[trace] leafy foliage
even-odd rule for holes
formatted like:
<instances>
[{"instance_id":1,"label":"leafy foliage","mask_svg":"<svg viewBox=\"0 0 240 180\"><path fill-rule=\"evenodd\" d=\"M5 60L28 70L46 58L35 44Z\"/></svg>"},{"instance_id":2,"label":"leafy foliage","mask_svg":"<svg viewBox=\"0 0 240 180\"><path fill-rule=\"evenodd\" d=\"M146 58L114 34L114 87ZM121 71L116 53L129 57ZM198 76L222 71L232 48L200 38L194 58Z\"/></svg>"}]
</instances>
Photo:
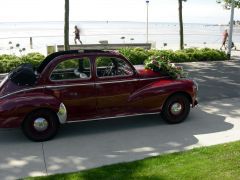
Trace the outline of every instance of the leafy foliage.
<instances>
[{"instance_id":1,"label":"leafy foliage","mask_svg":"<svg viewBox=\"0 0 240 180\"><path fill-rule=\"evenodd\" d=\"M165 59L171 63L190 62L201 61L208 61L227 60L227 56L225 52L213 49L206 48L202 49L191 48L177 51L169 50L145 50L141 48L124 48L119 50L119 52L129 59L130 62L134 65L141 65L145 64L144 62L149 59L149 57L153 56L157 57L161 57L161 59ZM30 53L28 54L20 57L13 55L0 55L0 73L4 73L8 72L12 70L21 64L26 63L30 63L34 65L35 67L39 65L41 61L45 58L42 54L38 53ZM102 66L103 65L108 65L107 61L101 61Z\"/></svg>"},{"instance_id":2,"label":"leafy foliage","mask_svg":"<svg viewBox=\"0 0 240 180\"><path fill-rule=\"evenodd\" d=\"M223 4L223 7L226 9L230 9L232 1L233 0L217 0L216 2L220 4ZM235 0L235 7L240 8L240 0Z\"/></svg>"},{"instance_id":3,"label":"leafy foliage","mask_svg":"<svg viewBox=\"0 0 240 180\"><path fill-rule=\"evenodd\" d=\"M120 49L119 52L129 59L132 64L137 65L144 64L144 61L148 59L151 56L158 56L162 58L162 59L166 59L172 63L190 62L203 61L212 61L223 60L227 60L227 56L225 52L219 50L206 48L201 49L193 48L175 51L171 50L146 50L139 48L123 48L125 49Z\"/></svg>"},{"instance_id":4,"label":"leafy foliage","mask_svg":"<svg viewBox=\"0 0 240 180\"><path fill-rule=\"evenodd\" d=\"M43 59L45 58L42 54L38 53L30 53L28 54L20 57L13 55L0 55L0 73L5 73L9 72L14 69L20 65L24 63L30 63L34 65L34 66L38 66Z\"/></svg>"},{"instance_id":5,"label":"leafy foliage","mask_svg":"<svg viewBox=\"0 0 240 180\"><path fill-rule=\"evenodd\" d=\"M124 49L120 49L119 52L131 61L132 64L136 65L140 64L144 64L144 62L147 58L148 60L149 55L148 51L145 50L141 48L122 48Z\"/></svg>"},{"instance_id":6,"label":"leafy foliage","mask_svg":"<svg viewBox=\"0 0 240 180\"><path fill-rule=\"evenodd\" d=\"M186 77L187 74L183 71L182 67L177 67L168 60L163 57L159 56L150 56L145 62L145 67L146 69L150 69L156 72L160 72L161 74L168 75L174 79L182 77Z\"/></svg>"}]
</instances>

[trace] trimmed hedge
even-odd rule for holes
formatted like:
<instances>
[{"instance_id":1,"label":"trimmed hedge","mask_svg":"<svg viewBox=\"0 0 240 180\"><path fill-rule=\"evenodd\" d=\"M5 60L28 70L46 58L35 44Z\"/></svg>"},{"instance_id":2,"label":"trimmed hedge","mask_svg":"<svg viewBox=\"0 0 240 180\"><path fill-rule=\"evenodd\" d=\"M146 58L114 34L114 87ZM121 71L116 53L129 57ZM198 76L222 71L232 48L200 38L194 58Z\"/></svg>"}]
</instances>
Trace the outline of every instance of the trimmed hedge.
<instances>
[{"instance_id":1,"label":"trimmed hedge","mask_svg":"<svg viewBox=\"0 0 240 180\"><path fill-rule=\"evenodd\" d=\"M14 69L20 65L24 63L30 63L34 65L34 66L38 66L45 57L42 54L38 53L30 53L28 54L20 57L13 55L0 55L0 73L5 73L9 72Z\"/></svg>"},{"instance_id":2,"label":"trimmed hedge","mask_svg":"<svg viewBox=\"0 0 240 180\"><path fill-rule=\"evenodd\" d=\"M144 63L150 56L154 56L159 57L163 60L167 60L173 63L189 62L204 61L208 61L227 60L227 56L225 52L214 49L205 48L203 49L190 48L188 49L175 51L171 50L147 50L140 48L123 48L119 50L119 52L129 59L133 65L137 65L146 64ZM37 53L30 53L28 54L20 57L13 55L0 55L0 73L5 73L9 72L21 64L26 63L30 63L34 65L32 66L38 66L41 61L45 58L43 54Z\"/></svg>"},{"instance_id":3,"label":"trimmed hedge","mask_svg":"<svg viewBox=\"0 0 240 180\"><path fill-rule=\"evenodd\" d=\"M208 61L227 60L227 54L224 52L219 50L206 48L200 49L194 48L190 48L188 49L175 51L171 50L146 50L139 48L124 48L119 50L119 52L129 59L134 65L143 64L144 64L145 60L149 58L151 56L158 56L162 58L164 61L164 59L168 60L173 63L189 62L206 61Z\"/></svg>"}]
</instances>

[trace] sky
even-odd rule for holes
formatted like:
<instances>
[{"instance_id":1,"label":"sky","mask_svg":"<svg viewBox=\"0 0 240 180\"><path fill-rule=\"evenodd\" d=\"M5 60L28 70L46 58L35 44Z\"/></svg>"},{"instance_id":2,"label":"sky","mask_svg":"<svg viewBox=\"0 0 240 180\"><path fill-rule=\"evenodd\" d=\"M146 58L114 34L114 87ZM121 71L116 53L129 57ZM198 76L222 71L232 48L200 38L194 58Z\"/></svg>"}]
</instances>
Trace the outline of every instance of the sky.
<instances>
[{"instance_id":1,"label":"sky","mask_svg":"<svg viewBox=\"0 0 240 180\"><path fill-rule=\"evenodd\" d=\"M147 14L147 6L145 0L70 0L70 21L134 21L145 22ZM52 21L64 21L64 0L0 0L0 22L19 22ZM198 23L221 24L228 24L230 17L230 11L224 10L222 6L216 3L216 0L188 0L187 2L183 2L183 17L185 23ZM148 7L149 7L149 22L178 22L178 0L150 0ZM235 12L235 19L240 21L240 10L236 9Z\"/></svg>"}]
</instances>

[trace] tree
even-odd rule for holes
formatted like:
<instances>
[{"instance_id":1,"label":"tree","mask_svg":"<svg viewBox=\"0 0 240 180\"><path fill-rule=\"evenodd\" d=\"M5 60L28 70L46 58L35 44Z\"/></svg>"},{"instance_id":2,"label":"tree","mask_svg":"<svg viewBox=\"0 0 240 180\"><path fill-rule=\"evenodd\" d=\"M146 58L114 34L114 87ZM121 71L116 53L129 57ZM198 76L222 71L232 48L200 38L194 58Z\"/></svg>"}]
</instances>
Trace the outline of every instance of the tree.
<instances>
[{"instance_id":1,"label":"tree","mask_svg":"<svg viewBox=\"0 0 240 180\"><path fill-rule=\"evenodd\" d=\"M64 25L64 48L65 50L69 50L69 0L65 0L65 10Z\"/></svg>"},{"instance_id":2,"label":"tree","mask_svg":"<svg viewBox=\"0 0 240 180\"><path fill-rule=\"evenodd\" d=\"M224 9L230 9L232 1L233 0L216 0L216 2L223 5ZM240 0L235 0L235 7L240 8Z\"/></svg>"},{"instance_id":3,"label":"tree","mask_svg":"<svg viewBox=\"0 0 240 180\"><path fill-rule=\"evenodd\" d=\"M184 49L184 36L183 27L183 23L182 8L182 3L183 1L186 2L187 0L178 0L179 4L179 20L180 34L180 48L181 50Z\"/></svg>"}]
</instances>

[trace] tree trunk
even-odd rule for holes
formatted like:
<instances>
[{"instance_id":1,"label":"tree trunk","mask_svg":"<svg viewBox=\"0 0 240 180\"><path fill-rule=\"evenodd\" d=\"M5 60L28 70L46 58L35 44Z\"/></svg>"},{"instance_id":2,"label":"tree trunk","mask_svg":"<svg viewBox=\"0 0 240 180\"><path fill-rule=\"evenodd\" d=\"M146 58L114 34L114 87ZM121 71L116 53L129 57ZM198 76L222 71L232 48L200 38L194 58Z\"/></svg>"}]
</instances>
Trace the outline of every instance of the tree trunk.
<instances>
[{"instance_id":1,"label":"tree trunk","mask_svg":"<svg viewBox=\"0 0 240 180\"><path fill-rule=\"evenodd\" d=\"M65 50L69 50L69 0L65 0L65 11L64 26L64 48Z\"/></svg>"},{"instance_id":2,"label":"tree trunk","mask_svg":"<svg viewBox=\"0 0 240 180\"><path fill-rule=\"evenodd\" d=\"M183 24L182 9L182 0L178 0L179 2L179 20L180 34L180 48L181 50L184 49L184 37L183 28Z\"/></svg>"}]
</instances>

